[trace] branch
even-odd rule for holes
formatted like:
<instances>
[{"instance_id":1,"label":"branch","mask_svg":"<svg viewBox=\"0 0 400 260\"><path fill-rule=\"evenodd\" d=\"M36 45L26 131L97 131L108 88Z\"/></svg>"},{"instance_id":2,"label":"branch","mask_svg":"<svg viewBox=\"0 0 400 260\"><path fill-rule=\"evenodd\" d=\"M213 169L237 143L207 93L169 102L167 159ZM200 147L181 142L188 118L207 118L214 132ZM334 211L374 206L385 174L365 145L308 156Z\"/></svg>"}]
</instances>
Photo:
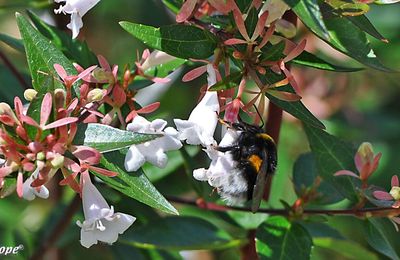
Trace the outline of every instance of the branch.
<instances>
[{"instance_id":1,"label":"branch","mask_svg":"<svg viewBox=\"0 0 400 260\"><path fill-rule=\"evenodd\" d=\"M388 217L393 216L400 215L400 208L382 207L373 207L375 208L347 209L304 209L302 213L304 215L327 215L332 216L339 215L344 216L342 215L361 217ZM199 208L215 211L226 211L230 210L246 212L252 212L251 207L226 206L208 202L201 198L196 200L172 196L165 196L168 201L177 203L182 204L195 206ZM257 213L265 213L271 215L289 216L292 215L292 211L287 209L259 209Z\"/></svg>"}]
</instances>

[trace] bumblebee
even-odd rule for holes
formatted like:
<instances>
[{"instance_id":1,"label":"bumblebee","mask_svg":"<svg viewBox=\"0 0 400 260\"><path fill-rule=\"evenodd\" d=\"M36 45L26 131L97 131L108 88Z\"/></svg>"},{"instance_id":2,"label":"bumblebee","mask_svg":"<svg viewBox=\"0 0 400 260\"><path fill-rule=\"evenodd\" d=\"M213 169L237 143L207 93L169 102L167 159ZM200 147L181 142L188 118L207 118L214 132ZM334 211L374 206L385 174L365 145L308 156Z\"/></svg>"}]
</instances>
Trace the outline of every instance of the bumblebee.
<instances>
[{"instance_id":1,"label":"bumblebee","mask_svg":"<svg viewBox=\"0 0 400 260\"><path fill-rule=\"evenodd\" d=\"M222 147L218 145L215 149L231 156L236 165L235 169L229 173L230 177L228 182L220 187L220 193L229 200L233 198L240 199L241 198L251 202L251 208L253 212L257 211L260 205L268 176L274 174L277 164L277 152L275 143L272 137L263 131L262 127L245 123L241 120L237 123L231 123L221 120L223 124L238 132L238 137L231 145Z\"/></svg>"}]
</instances>

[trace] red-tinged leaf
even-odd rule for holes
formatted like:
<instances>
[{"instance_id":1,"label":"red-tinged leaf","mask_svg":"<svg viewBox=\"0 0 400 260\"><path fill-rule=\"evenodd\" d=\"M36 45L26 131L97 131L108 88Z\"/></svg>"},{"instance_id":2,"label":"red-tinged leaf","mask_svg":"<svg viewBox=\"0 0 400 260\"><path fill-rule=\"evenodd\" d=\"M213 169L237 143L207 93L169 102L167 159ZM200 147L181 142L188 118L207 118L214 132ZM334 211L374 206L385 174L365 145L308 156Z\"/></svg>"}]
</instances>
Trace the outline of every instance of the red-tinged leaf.
<instances>
[{"instance_id":1,"label":"red-tinged leaf","mask_svg":"<svg viewBox=\"0 0 400 260\"><path fill-rule=\"evenodd\" d=\"M223 43L226 45L244 44L246 44L248 43L244 40L242 39L232 38L227 40Z\"/></svg>"},{"instance_id":2,"label":"red-tinged leaf","mask_svg":"<svg viewBox=\"0 0 400 260\"><path fill-rule=\"evenodd\" d=\"M359 176L353 172L348 170L341 170L337 172L333 175L336 176L349 176L357 178L359 178Z\"/></svg>"},{"instance_id":3,"label":"red-tinged leaf","mask_svg":"<svg viewBox=\"0 0 400 260\"><path fill-rule=\"evenodd\" d=\"M0 122L4 124L9 126L13 126L15 123L14 119L7 115L3 114L4 115L0 115Z\"/></svg>"},{"instance_id":4,"label":"red-tinged leaf","mask_svg":"<svg viewBox=\"0 0 400 260\"><path fill-rule=\"evenodd\" d=\"M64 166L69 170L73 172L80 172L81 168L79 164L74 161L70 159L65 157L64 160Z\"/></svg>"},{"instance_id":5,"label":"red-tinged leaf","mask_svg":"<svg viewBox=\"0 0 400 260\"><path fill-rule=\"evenodd\" d=\"M46 123L51 113L52 109L52 97L50 93L46 93L42 100L40 116L40 126L44 126Z\"/></svg>"},{"instance_id":6,"label":"red-tinged leaf","mask_svg":"<svg viewBox=\"0 0 400 260\"><path fill-rule=\"evenodd\" d=\"M379 162L382 155L382 153L378 153L374 158L372 164L371 171L374 172L377 168L379 166Z\"/></svg>"},{"instance_id":7,"label":"red-tinged leaf","mask_svg":"<svg viewBox=\"0 0 400 260\"><path fill-rule=\"evenodd\" d=\"M293 49L292 49L284 59L284 60L282 61L287 62L295 58L301 54L304 50L306 45L306 39L304 39Z\"/></svg>"},{"instance_id":8,"label":"red-tinged leaf","mask_svg":"<svg viewBox=\"0 0 400 260\"><path fill-rule=\"evenodd\" d=\"M14 106L17 117L20 118L23 113L23 106L22 102L18 96L17 95L14 99Z\"/></svg>"},{"instance_id":9,"label":"red-tinged leaf","mask_svg":"<svg viewBox=\"0 0 400 260\"><path fill-rule=\"evenodd\" d=\"M53 66L55 70L60 77L60 78L64 80L67 76L67 72L65 70L62 66L58 64L54 64Z\"/></svg>"},{"instance_id":10,"label":"red-tinged leaf","mask_svg":"<svg viewBox=\"0 0 400 260\"><path fill-rule=\"evenodd\" d=\"M393 198L388 192L382 191L374 191L373 193L374 197L380 200L390 201L394 199Z\"/></svg>"},{"instance_id":11,"label":"red-tinged leaf","mask_svg":"<svg viewBox=\"0 0 400 260\"><path fill-rule=\"evenodd\" d=\"M184 2L179 12L176 17L176 22L181 23L185 21L189 18L193 11L197 2L197 0L186 0L188 1Z\"/></svg>"},{"instance_id":12,"label":"red-tinged leaf","mask_svg":"<svg viewBox=\"0 0 400 260\"><path fill-rule=\"evenodd\" d=\"M157 102L153 103L141 108L142 109L137 110L137 114L138 113L146 114L151 113L158 109L160 106L160 102Z\"/></svg>"},{"instance_id":13,"label":"red-tinged leaf","mask_svg":"<svg viewBox=\"0 0 400 260\"><path fill-rule=\"evenodd\" d=\"M265 43L266 45L269 39L270 39L273 34L275 30L275 25L274 23L270 25L270 26L264 35L262 40L258 48L260 49L265 46Z\"/></svg>"},{"instance_id":14,"label":"red-tinged leaf","mask_svg":"<svg viewBox=\"0 0 400 260\"><path fill-rule=\"evenodd\" d=\"M166 83L170 82L171 79L170 78L166 78L165 76L165 78L157 77L150 77L150 80L156 83Z\"/></svg>"},{"instance_id":15,"label":"red-tinged leaf","mask_svg":"<svg viewBox=\"0 0 400 260\"><path fill-rule=\"evenodd\" d=\"M109 177L114 177L118 175L118 174L119 173L115 172L101 168L92 166L90 166L90 170L91 170L102 175Z\"/></svg>"},{"instance_id":16,"label":"red-tinged leaf","mask_svg":"<svg viewBox=\"0 0 400 260\"><path fill-rule=\"evenodd\" d=\"M234 19L237 27L240 33L244 38L246 41L250 42L250 39L246 29L244 21L241 13L239 9L234 9L233 12Z\"/></svg>"},{"instance_id":17,"label":"red-tinged leaf","mask_svg":"<svg viewBox=\"0 0 400 260\"><path fill-rule=\"evenodd\" d=\"M24 115L22 115L21 118L22 121L27 124L33 126L37 128L40 128L40 126L35 120L28 116Z\"/></svg>"},{"instance_id":18,"label":"red-tinged leaf","mask_svg":"<svg viewBox=\"0 0 400 260\"><path fill-rule=\"evenodd\" d=\"M227 0L225 4L225 1L223 0L208 0L209 3L216 9L223 14L226 14L230 12L235 6L235 4L231 2L233 2L233 0Z\"/></svg>"},{"instance_id":19,"label":"red-tinged leaf","mask_svg":"<svg viewBox=\"0 0 400 260\"><path fill-rule=\"evenodd\" d=\"M125 121L126 123L129 122L135 118L138 114L136 110L132 110L126 117Z\"/></svg>"},{"instance_id":20,"label":"red-tinged leaf","mask_svg":"<svg viewBox=\"0 0 400 260\"><path fill-rule=\"evenodd\" d=\"M55 121L43 127L43 130L51 129L54 128L66 125L77 122L78 120L78 118L76 117L67 117Z\"/></svg>"},{"instance_id":21,"label":"red-tinged leaf","mask_svg":"<svg viewBox=\"0 0 400 260\"><path fill-rule=\"evenodd\" d=\"M260 16L255 29L251 38L252 41L256 40L261 34L265 27L266 21L269 15L269 13L270 12L266 11Z\"/></svg>"},{"instance_id":22,"label":"red-tinged leaf","mask_svg":"<svg viewBox=\"0 0 400 260\"><path fill-rule=\"evenodd\" d=\"M199 77L207 71L207 65L203 65L203 66L198 67L188 72L183 76L182 80L183 82L187 82L197 78Z\"/></svg>"},{"instance_id":23,"label":"red-tinged leaf","mask_svg":"<svg viewBox=\"0 0 400 260\"><path fill-rule=\"evenodd\" d=\"M22 172L19 172L17 176L17 184L16 188L17 194L21 199L23 195L23 176Z\"/></svg>"},{"instance_id":24,"label":"red-tinged leaf","mask_svg":"<svg viewBox=\"0 0 400 260\"><path fill-rule=\"evenodd\" d=\"M394 187L394 186L398 187L399 185L399 180L397 175L393 175L395 176L392 176L391 181L391 186Z\"/></svg>"},{"instance_id":25,"label":"red-tinged leaf","mask_svg":"<svg viewBox=\"0 0 400 260\"><path fill-rule=\"evenodd\" d=\"M79 145L74 147L76 149L72 152L75 157L76 157L82 162L87 163L91 165L95 165L99 163L100 161L101 156L100 152L93 148L86 146Z\"/></svg>"},{"instance_id":26,"label":"red-tinged leaf","mask_svg":"<svg viewBox=\"0 0 400 260\"><path fill-rule=\"evenodd\" d=\"M101 55L97 55L98 60L101 67L107 71L111 71L111 68L108 62L105 58L105 57Z\"/></svg>"},{"instance_id":27,"label":"red-tinged leaf","mask_svg":"<svg viewBox=\"0 0 400 260\"><path fill-rule=\"evenodd\" d=\"M290 102L299 101L301 98L301 96L297 95L298 94L288 92L275 90L273 89L269 89L267 92L273 96L281 100Z\"/></svg>"}]
</instances>

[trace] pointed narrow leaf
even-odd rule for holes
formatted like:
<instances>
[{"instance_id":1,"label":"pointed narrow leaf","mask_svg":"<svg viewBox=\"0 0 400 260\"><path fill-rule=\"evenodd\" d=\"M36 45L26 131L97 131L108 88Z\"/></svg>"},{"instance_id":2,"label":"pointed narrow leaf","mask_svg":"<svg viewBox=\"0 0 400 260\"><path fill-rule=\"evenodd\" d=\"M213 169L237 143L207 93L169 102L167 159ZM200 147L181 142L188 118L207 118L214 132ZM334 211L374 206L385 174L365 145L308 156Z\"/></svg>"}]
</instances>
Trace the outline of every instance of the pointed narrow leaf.
<instances>
[{"instance_id":1,"label":"pointed narrow leaf","mask_svg":"<svg viewBox=\"0 0 400 260\"><path fill-rule=\"evenodd\" d=\"M295 13L305 25L311 29L315 33L325 40L329 40L330 36L324 22L322 18L322 14L317 0L285 0L285 3L290 6Z\"/></svg>"},{"instance_id":2,"label":"pointed narrow leaf","mask_svg":"<svg viewBox=\"0 0 400 260\"><path fill-rule=\"evenodd\" d=\"M292 223L285 218L280 216L269 217L257 230L256 235L256 250L261 260L266 259L288 259L310 259L311 253L311 249L313 245L312 238L306 229L299 224L294 222Z\"/></svg>"},{"instance_id":3,"label":"pointed narrow leaf","mask_svg":"<svg viewBox=\"0 0 400 260\"><path fill-rule=\"evenodd\" d=\"M130 146L134 144L138 144L153 140L161 136L156 134L146 134L134 133L130 131L126 131L115 128L105 125L94 123L90 124L81 124L78 126L78 130L74 139L73 144L78 145L85 145L94 148L103 153L121 149Z\"/></svg>"},{"instance_id":4,"label":"pointed narrow leaf","mask_svg":"<svg viewBox=\"0 0 400 260\"><path fill-rule=\"evenodd\" d=\"M360 15L362 16L348 17L346 18L349 20L360 29L365 32L379 40L384 42L388 42L388 41L385 37L380 34L374 26L365 15Z\"/></svg>"},{"instance_id":5,"label":"pointed narrow leaf","mask_svg":"<svg viewBox=\"0 0 400 260\"><path fill-rule=\"evenodd\" d=\"M178 215L178 211L174 208L152 184L141 170L133 173L129 174L124 171L124 159L125 155L119 151L103 154L100 162L103 167L111 171L119 173L114 177L107 177L103 175L94 173L101 179L111 187L126 195L152 207L170 214Z\"/></svg>"},{"instance_id":6,"label":"pointed narrow leaf","mask_svg":"<svg viewBox=\"0 0 400 260\"><path fill-rule=\"evenodd\" d=\"M386 218L370 218L364 222L364 228L368 244L377 251L391 259L398 260L400 259L400 242L398 238L399 233L395 229L392 223Z\"/></svg>"},{"instance_id":7,"label":"pointed narrow leaf","mask_svg":"<svg viewBox=\"0 0 400 260\"><path fill-rule=\"evenodd\" d=\"M270 101L281 108L285 111L307 124L313 125L313 126L324 129L325 127L322 122L319 121L304 105L301 101L294 101L292 102L284 101L273 96L267 92L266 95ZM289 85L286 86L277 88L274 89L279 89L280 91L291 92L289 93L294 93L294 92L293 88Z\"/></svg>"},{"instance_id":8,"label":"pointed narrow leaf","mask_svg":"<svg viewBox=\"0 0 400 260\"><path fill-rule=\"evenodd\" d=\"M40 33L47 38L60 50L69 58L80 64L81 66L86 67L97 63L97 59L95 54L90 50L86 42L82 42L76 39L72 39L70 35L65 32L58 29L57 28L46 23L37 16L37 15L30 11L28 11L28 14L33 23Z\"/></svg>"},{"instance_id":9,"label":"pointed narrow leaf","mask_svg":"<svg viewBox=\"0 0 400 260\"><path fill-rule=\"evenodd\" d=\"M217 40L213 34L205 30L192 26L179 24L175 25L169 25L160 27L160 28L127 22L120 22L121 27L148 46L165 52L173 56L183 58L189 58L204 59L210 57L213 53L217 45Z\"/></svg>"},{"instance_id":10,"label":"pointed narrow leaf","mask_svg":"<svg viewBox=\"0 0 400 260\"><path fill-rule=\"evenodd\" d=\"M342 72L353 72L363 70L363 68L350 68L339 66L332 64L313 54L306 51L303 51L301 54L291 61L292 63L310 67L318 69L331 71Z\"/></svg>"},{"instance_id":11,"label":"pointed narrow leaf","mask_svg":"<svg viewBox=\"0 0 400 260\"><path fill-rule=\"evenodd\" d=\"M239 72L235 72L231 74L224 78L220 81L210 87L209 90L212 91L226 90L235 87L237 87L241 78L242 78L243 73L240 71Z\"/></svg>"},{"instance_id":12,"label":"pointed narrow leaf","mask_svg":"<svg viewBox=\"0 0 400 260\"><path fill-rule=\"evenodd\" d=\"M16 16L18 26L24 42L28 63L32 78L34 89L40 92L42 88L47 87L48 83L48 78L57 75L53 67L55 64L59 64L64 67L68 74L72 75L76 74L76 70L70 61L64 56L62 52L55 47L51 42L42 35L21 15L17 13ZM54 81L55 88L63 88L63 85L59 81Z\"/></svg>"},{"instance_id":13,"label":"pointed narrow leaf","mask_svg":"<svg viewBox=\"0 0 400 260\"><path fill-rule=\"evenodd\" d=\"M4 42L6 44L11 47L20 52L25 53L25 50L23 42L21 39L17 39L5 34L0 33L0 41Z\"/></svg>"},{"instance_id":14,"label":"pointed narrow leaf","mask_svg":"<svg viewBox=\"0 0 400 260\"><path fill-rule=\"evenodd\" d=\"M202 219L194 217L185 217L170 217L154 220L143 226L128 230L119 240L120 243L129 244L142 248L148 249L159 248L157 249L180 250L221 249L240 246L244 241L238 239L234 239L225 231Z\"/></svg>"},{"instance_id":15,"label":"pointed narrow leaf","mask_svg":"<svg viewBox=\"0 0 400 260\"><path fill-rule=\"evenodd\" d=\"M355 150L352 146L336 137L327 133L323 130L304 124L304 128L308 138L312 152L313 152L319 174L323 179L334 186L338 192L339 192L345 197L353 201L358 201L357 197L358 191L355 183L360 181L359 180L348 176L334 176L334 173L340 170L346 170L355 171L354 159Z\"/></svg>"}]
</instances>

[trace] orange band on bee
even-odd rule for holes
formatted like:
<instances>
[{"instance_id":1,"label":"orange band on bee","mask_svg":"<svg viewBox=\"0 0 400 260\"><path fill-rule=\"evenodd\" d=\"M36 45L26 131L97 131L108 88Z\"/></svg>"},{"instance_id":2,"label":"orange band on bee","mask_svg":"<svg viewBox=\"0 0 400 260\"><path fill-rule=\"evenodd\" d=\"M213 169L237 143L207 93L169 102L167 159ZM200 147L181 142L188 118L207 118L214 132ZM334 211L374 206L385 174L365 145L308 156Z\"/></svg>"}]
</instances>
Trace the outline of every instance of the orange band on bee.
<instances>
[{"instance_id":1,"label":"orange band on bee","mask_svg":"<svg viewBox=\"0 0 400 260\"><path fill-rule=\"evenodd\" d=\"M259 172L260 168L262 164L262 159L257 155L254 154L252 155L248 158L248 160L252 166L256 171L257 172Z\"/></svg>"}]
</instances>

